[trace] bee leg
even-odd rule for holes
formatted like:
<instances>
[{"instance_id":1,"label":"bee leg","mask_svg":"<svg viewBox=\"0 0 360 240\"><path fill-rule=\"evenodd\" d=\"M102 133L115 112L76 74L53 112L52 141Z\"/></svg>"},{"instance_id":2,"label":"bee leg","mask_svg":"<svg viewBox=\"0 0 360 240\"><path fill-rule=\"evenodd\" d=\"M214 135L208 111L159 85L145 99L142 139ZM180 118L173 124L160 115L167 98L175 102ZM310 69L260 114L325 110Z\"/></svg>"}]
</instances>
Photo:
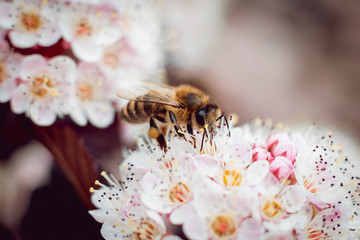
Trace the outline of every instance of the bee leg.
<instances>
[{"instance_id":1,"label":"bee leg","mask_svg":"<svg viewBox=\"0 0 360 240\"><path fill-rule=\"evenodd\" d=\"M157 118L159 117L153 116L150 119L150 127L148 131L148 134L150 138L156 139L160 146L165 152L167 149L166 141L164 136L157 124L156 125L155 119L161 121L161 120ZM160 116L159 118L161 118Z\"/></svg>"},{"instance_id":2,"label":"bee leg","mask_svg":"<svg viewBox=\"0 0 360 240\"><path fill-rule=\"evenodd\" d=\"M201 143L200 152L202 152L205 139L205 135L208 139L208 135L206 130L204 130L202 139Z\"/></svg>"},{"instance_id":3,"label":"bee leg","mask_svg":"<svg viewBox=\"0 0 360 240\"><path fill-rule=\"evenodd\" d=\"M169 116L171 121L174 126L175 131L177 135L183 138L187 141L187 139L185 137L181 128L177 123L177 120L173 112L171 111L169 111Z\"/></svg>"},{"instance_id":4,"label":"bee leg","mask_svg":"<svg viewBox=\"0 0 360 240\"><path fill-rule=\"evenodd\" d=\"M190 135L191 133L191 137L193 141L193 145L195 149L196 147L196 139L194 135L193 136L193 131L192 127L191 120L188 120L187 125L187 130Z\"/></svg>"}]
</instances>

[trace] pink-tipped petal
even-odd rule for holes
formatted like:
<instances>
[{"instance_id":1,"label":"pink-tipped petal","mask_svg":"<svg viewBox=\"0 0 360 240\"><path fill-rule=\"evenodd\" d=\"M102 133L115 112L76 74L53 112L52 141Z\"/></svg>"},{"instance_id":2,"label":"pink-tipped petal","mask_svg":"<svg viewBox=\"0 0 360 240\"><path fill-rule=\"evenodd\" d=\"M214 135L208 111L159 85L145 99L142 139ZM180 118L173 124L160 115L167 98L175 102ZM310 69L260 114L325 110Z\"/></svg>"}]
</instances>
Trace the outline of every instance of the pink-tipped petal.
<instances>
[{"instance_id":1,"label":"pink-tipped petal","mask_svg":"<svg viewBox=\"0 0 360 240\"><path fill-rule=\"evenodd\" d=\"M21 85L16 89L13 97L11 101L11 107L12 111L19 114L25 112L28 103L27 88L25 84Z\"/></svg>"},{"instance_id":2,"label":"pink-tipped petal","mask_svg":"<svg viewBox=\"0 0 360 240\"><path fill-rule=\"evenodd\" d=\"M45 72L47 67L47 63L45 59L45 58L40 55L32 55L25 57L21 65L20 73L20 77L25 81L26 81L31 77L36 76L37 74Z\"/></svg>"},{"instance_id":3,"label":"pink-tipped petal","mask_svg":"<svg viewBox=\"0 0 360 240\"><path fill-rule=\"evenodd\" d=\"M294 143L288 142L281 142L276 145L273 151L273 154L275 157L279 156L283 156L287 158L292 162L294 163L296 154L297 154Z\"/></svg>"},{"instance_id":4,"label":"pink-tipped petal","mask_svg":"<svg viewBox=\"0 0 360 240\"><path fill-rule=\"evenodd\" d=\"M287 177L292 173L293 169L293 165L291 161L288 158L284 157L277 157L271 162L270 166L270 170L274 175L276 178L280 180L281 179Z\"/></svg>"}]
</instances>

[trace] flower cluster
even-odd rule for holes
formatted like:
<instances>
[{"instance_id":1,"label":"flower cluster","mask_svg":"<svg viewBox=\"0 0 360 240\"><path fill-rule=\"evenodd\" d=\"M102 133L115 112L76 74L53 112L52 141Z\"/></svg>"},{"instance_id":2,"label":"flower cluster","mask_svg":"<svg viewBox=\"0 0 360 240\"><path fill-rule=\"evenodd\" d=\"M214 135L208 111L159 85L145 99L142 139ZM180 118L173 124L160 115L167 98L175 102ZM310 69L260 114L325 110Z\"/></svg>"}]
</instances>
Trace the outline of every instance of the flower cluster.
<instances>
[{"instance_id":1,"label":"flower cluster","mask_svg":"<svg viewBox=\"0 0 360 240\"><path fill-rule=\"evenodd\" d=\"M69 115L76 123L82 126L86 125L89 120L95 127L103 128L109 126L113 121L115 114L121 104L115 95L116 90L139 81L148 80L159 81L163 72L164 58L164 46L162 36L162 28L157 6L149 1L140 1L134 0L124 1L108 0L104 1L54 0L16 0L0 2L0 102L10 101L13 112L18 113L26 113L36 125L45 126L51 125L55 121L57 116ZM40 55L48 52L51 56ZM50 54L58 52L63 55L55 54Z\"/></svg>"},{"instance_id":2,"label":"flower cluster","mask_svg":"<svg viewBox=\"0 0 360 240\"><path fill-rule=\"evenodd\" d=\"M119 167L121 179L119 180L102 172L110 186L95 182L100 187L96 190L92 189L92 200L97 209L89 212L95 219L104 224L101 231L104 239L156 239L175 238L179 234L183 234L189 239L354 239L360 238L359 193L360 178L354 175L355 163L343 155L342 147L334 142L331 131L326 135L319 135L320 130L313 126L306 134L290 132L279 125L273 128L269 122L258 119L241 127L231 127L230 131L222 122L215 131L202 138L203 132L196 133L196 142L192 143L176 136L170 135L168 139L168 149L165 153L154 143L145 136L138 139L138 149L130 153Z\"/></svg>"}]
</instances>

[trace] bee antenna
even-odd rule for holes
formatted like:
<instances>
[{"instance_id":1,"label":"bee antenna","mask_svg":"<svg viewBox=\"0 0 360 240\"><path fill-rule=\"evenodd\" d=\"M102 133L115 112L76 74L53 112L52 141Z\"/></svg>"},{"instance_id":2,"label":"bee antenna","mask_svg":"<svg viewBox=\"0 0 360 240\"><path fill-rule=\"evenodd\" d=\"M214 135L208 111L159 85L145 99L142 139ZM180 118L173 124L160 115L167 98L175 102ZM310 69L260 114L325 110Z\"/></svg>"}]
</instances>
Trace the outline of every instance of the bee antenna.
<instances>
[{"instance_id":1,"label":"bee antenna","mask_svg":"<svg viewBox=\"0 0 360 240\"><path fill-rule=\"evenodd\" d=\"M223 114L217 118L216 121L221 120L223 118L224 118L226 125L229 131L229 138L231 135L229 125L227 118L225 114Z\"/></svg>"}]
</instances>

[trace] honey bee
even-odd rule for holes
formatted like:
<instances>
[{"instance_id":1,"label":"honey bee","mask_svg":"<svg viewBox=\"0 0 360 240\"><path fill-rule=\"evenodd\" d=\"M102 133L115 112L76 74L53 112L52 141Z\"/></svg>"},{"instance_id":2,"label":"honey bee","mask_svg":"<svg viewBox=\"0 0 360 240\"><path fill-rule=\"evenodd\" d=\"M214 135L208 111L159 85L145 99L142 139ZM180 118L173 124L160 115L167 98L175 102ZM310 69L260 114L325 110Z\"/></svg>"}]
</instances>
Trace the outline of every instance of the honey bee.
<instances>
[{"instance_id":1,"label":"honey bee","mask_svg":"<svg viewBox=\"0 0 360 240\"><path fill-rule=\"evenodd\" d=\"M201 148L202 147L205 135L209 131L214 128L215 122L225 116L226 124L228 125L225 115L223 115L219 107L213 98L196 88L188 85L182 85L175 87L163 84L149 83L148 82L141 85L138 85L118 91L117 96L131 101L121 110L120 117L130 123L143 123L148 121L150 125L148 132L149 138L156 139L162 149L167 150L166 145L165 136L169 129L174 129L176 134L186 140L182 126L186 129L188 133L193 136L194 130L204 132Z\"/></svg>"}]
</instances>

